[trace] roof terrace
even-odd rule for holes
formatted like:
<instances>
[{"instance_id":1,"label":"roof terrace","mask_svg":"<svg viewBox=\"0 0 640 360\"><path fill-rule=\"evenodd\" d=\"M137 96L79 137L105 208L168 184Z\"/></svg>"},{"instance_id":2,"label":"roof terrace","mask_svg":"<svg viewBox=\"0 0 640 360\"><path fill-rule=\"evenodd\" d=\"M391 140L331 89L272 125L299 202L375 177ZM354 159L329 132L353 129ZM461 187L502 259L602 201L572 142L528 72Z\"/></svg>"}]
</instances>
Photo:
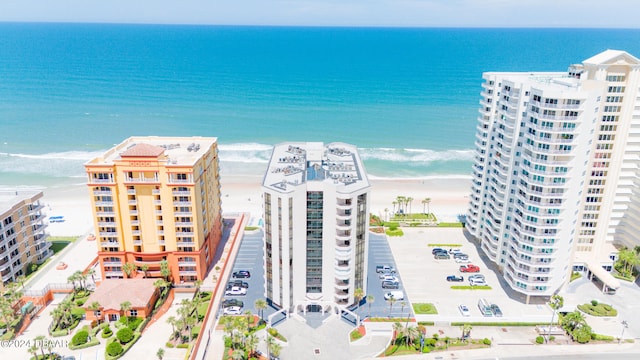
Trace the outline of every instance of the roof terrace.
<instances>
[{"instance_id":1,"label":"roof terrace","mask_svg":"<svg viewBox=\"0 0 640 360\"><path fill-rule=\"evenodd\" d=\"M283 191L304 183L317 181L330 183L336 186L343 186L355 189L370 186L356 147L348 144L338 143L325 144L318 142L308 142L306 143L287 143L279 144L274 147L271 159L263 181L263 186L270 187L279 191Z\"/></svg>"}]
</instances>

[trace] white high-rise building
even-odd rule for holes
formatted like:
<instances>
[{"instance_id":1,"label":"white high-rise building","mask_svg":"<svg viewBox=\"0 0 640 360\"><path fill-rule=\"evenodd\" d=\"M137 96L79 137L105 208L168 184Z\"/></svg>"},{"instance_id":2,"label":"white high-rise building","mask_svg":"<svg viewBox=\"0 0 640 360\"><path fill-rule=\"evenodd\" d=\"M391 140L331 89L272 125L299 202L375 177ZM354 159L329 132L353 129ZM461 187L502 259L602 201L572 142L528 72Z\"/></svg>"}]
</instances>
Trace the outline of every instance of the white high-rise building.
<instances>
[{"instance_id":1,"label":"white high-rise building","mask_svg":"<svg viewBox=\"0 0 640 360\"><path fill-rule=\"evenodd\" d=\"M607 50L577 65L571 65L568 72L546 73L485 73L475 145L476 149L473 171L473 182L466 227L479 242L484 253L498 265L507 283L515 290L525 295L527 303L531 296L549 297L568 281L572 270L597 276L603 283L603 289L616 289L620 283L609 274L617 253L616 246L632 247L639 244L640 224L640 60L623 51Z\"/></svg>"},{"instance_id":2,"label":"white high-rise building","mask_svg":"<svg viewBox=\"0 0 640 360\"><path fill-rule=\"evenodd\" d=\"M326 144L314 142L301 143L283 143L275 146L263 182L264 229L266 286L265 296L276 305L288 311L305 311L309 309L336 310L342 309L355 302L354 291L359 288L366 294L370 184L355 146L341 143Z\"/></svg>"}]
</instances>

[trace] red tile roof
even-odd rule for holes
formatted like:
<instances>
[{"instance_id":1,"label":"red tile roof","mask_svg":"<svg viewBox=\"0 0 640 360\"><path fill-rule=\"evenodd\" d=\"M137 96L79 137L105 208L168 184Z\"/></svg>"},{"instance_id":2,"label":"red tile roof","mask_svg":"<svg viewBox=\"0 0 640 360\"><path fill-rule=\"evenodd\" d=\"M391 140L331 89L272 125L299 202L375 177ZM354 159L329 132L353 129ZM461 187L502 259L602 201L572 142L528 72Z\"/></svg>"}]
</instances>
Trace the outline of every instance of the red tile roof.
<instances>
[{"instance_id":1,"label":"red tile roof","mask_svg":"<svg viewBox=\"0 0 640 360\"><path fill-rule=\"evenodd\" d=\"M153 284L158 279L135 278L133 279L106 279L102 281L94 292L88 298L84 305L85 308L90 306L94 302L98 302L104 310L120 310L120 304L129 301L132 309L137 308L145 308L150 301L156 289Z\"/></svg>"},{"instance_id":2,"label":"red tile roof","mask_svg":"<svg viewBox=\"0 0 640 360\"><path fill-rule=\"evenodd\" d=\"M122 157L158 157L164 153L164 148L148 144L142 143L138 143L131 147L126 150L119 155Z\"/></svg>"}]
</instances>

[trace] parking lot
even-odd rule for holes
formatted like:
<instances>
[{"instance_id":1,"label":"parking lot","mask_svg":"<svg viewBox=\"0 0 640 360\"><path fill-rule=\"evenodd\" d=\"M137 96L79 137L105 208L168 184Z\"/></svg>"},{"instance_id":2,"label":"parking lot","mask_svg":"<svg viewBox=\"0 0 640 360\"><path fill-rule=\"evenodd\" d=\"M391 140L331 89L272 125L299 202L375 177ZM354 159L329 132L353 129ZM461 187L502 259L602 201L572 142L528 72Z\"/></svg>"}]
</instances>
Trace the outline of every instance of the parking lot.
<instances>
[{"instance_id":1,"label":"parking lot","mask_svg":"<svg viewBox=\"0 0 640 360\"><path fill-rule=\"evenodd\" d=\"M411 310L405 289L405 280L404 273L397 265L385 236L372 233L370 233L367 291L367 295L373 295L374 301L371 305L371 317L388 317L391 309L391 315L395 317L406 317ZM395 276L399 279L399 289L395 290L387 289L382 289L382 280L378 278L380 274L376 273L376 265L387 265L396 268ZM388 302L384 298L384 294L390 291L402 291L405 299L396 301L391 308ZM365 302L358 313L363 317L369 316L369 304ZM403 301L406 305L403 308Z\"/></svg>"},{"instance_id":2,"label":"parking lot","mask_svg":"<svg viewBox=\"0 0 640 360\"><path fill-rule=\"evenodd\" d=\"M501 276L491 269L495 265L485 263L474 243L467 240L461 228L403 228L405 235L401 237L389 237L389 244L395 257L398 271L402 274L403 284L407 295L412 303L432 303L437 307L438 315L418 315L419 320L448 322L453 321L497 321L496 318L482 316L477 303L482 297L490 303L496 304L502 309L503 317L498 321L513 321L526 322L549 321L551 316L549 308L543 304L526 305L509 297L514 296L500 280ZM461 245L456 247L469 256L470 264L479 266L480 270L491 290L451 290L452 285L469 285L468 277L472 273L462 273L458 270L461 264L455 262L453 256L449 259L434 259L431 244ZM464 277L464 282L449 282L445 279L450 275L460 275ZM464 318L457 307L462 304L466 305L470 311L470 316ZM449 250L451 246L437 246Z\"/></svg>"},{"instance_id":3,"label":"parking lot","mask_svg":"<svg viewBox=\"0 0 640 360\"><path fill-rule=\"evenodd\" d=\"M264 292L264 282L265 276L264 272L263 257L264 252L263 247L262 232L256 232L254 233L245 233L240 245L236 258L233 264L232 271L228 280L229 281L239 280L248 283L247 295L238 296L224 296L224 299L237 299L243 301L244 305L242 313L248 310L257 315L259 314L255 308L254 304L257 299L265 299ZM232 273L241 270L245 270L250 272L251 278L233 279ZM272 307L267 307L263 313L265 319L269 315L275 311Z\"/></svg>"}]
</instances>

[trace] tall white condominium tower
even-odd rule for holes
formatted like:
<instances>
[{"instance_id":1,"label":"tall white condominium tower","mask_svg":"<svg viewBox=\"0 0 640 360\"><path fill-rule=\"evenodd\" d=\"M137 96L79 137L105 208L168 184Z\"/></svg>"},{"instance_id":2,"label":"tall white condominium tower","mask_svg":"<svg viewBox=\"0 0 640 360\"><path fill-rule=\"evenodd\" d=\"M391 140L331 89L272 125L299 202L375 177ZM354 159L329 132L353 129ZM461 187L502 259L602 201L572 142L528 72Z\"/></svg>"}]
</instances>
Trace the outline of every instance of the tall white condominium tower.
<instances>
[{"instance_id":1,"label":"tall white condominium tower","mask_svg":"<svg viewBox=\"0 0 640 360\"><path fill-rule=\"evenodd\" d=\"M266 297L276 305L288 311L327 310L337 311L355 302L354 291L359 288L366 292L370 185L356 147L349 144L308 142L304 143L283 143L275 146L263 182Z\"/></svg>"},{"instance_id":2,"label":"tall white condominium tower","mask_svg":"<svg viewBox=\"0 0 640 360\"><path fill-rule=\"evenodd\" d=\"M623 51L608 50L570 67L567 73L485 73L478 121L472 191L467 219L467 229L479 242L484 253L497 264L507 283L529 301L531 296L549 297L568 281L572 270L595 276L602 281L603 290L614 291L620 284L609 272L617 255L616 246L632 247L640 244L640 93L640 60Z\"/></svg>"}]
</instances>

